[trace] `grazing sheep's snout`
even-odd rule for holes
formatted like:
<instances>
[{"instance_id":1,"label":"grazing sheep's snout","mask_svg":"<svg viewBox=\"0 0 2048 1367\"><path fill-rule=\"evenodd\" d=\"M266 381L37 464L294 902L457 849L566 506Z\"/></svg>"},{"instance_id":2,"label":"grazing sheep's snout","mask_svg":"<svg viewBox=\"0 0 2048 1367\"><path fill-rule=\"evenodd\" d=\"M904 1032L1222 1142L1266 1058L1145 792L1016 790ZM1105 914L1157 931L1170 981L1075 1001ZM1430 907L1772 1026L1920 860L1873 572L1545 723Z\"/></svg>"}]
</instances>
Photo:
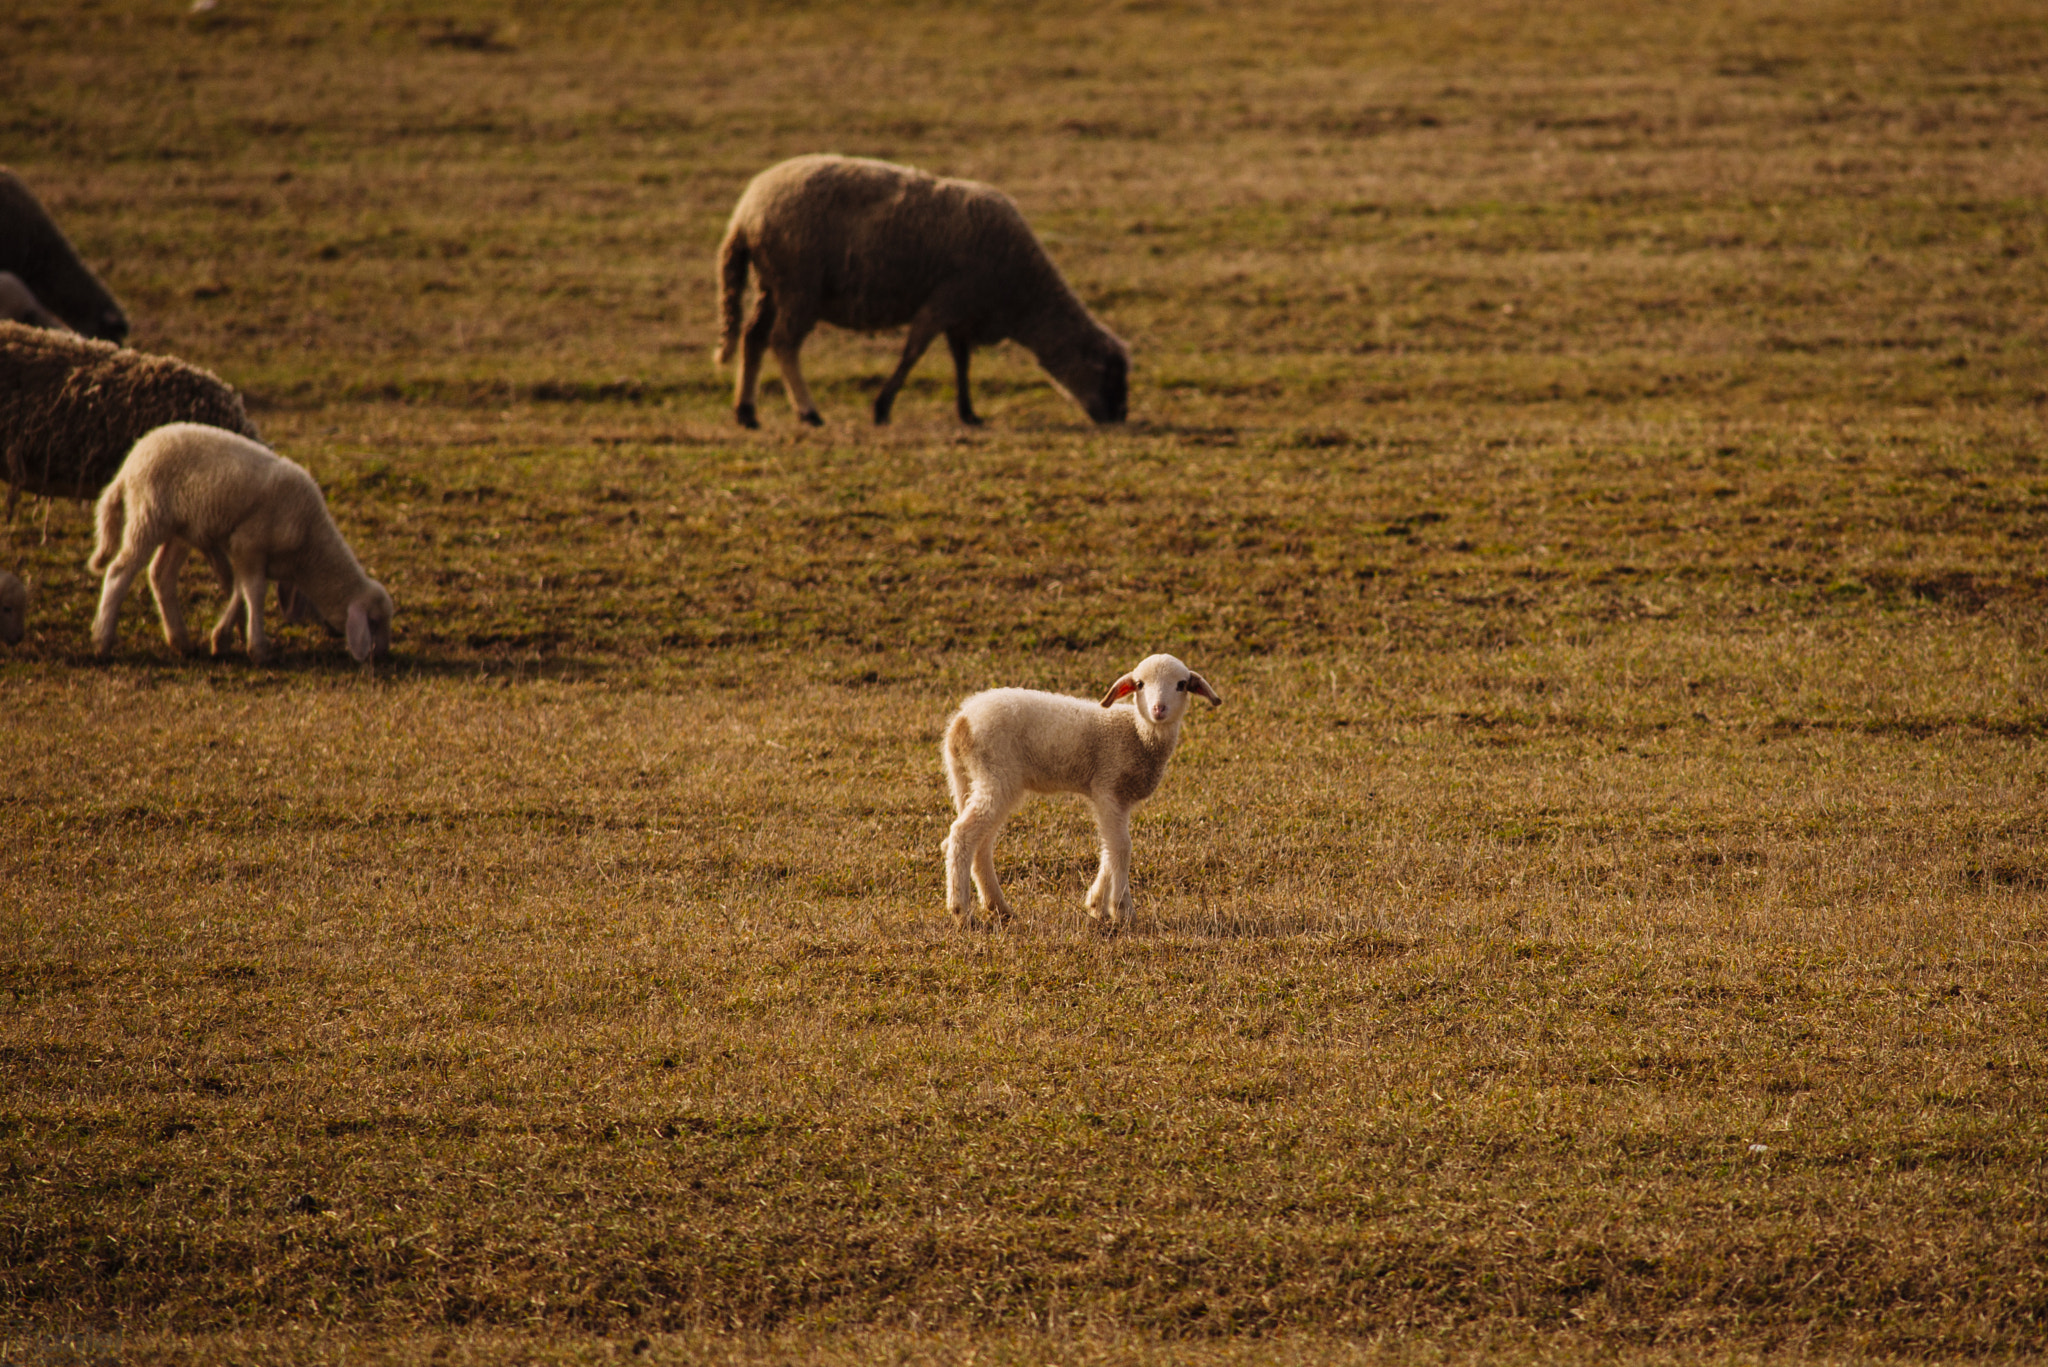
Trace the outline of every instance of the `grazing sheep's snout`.
<instances>
[{"instance_id":1,"label":"grazing sheep's snout","mask_svg":"<svg viewBox=\"0 0 2048 1367\"><path fill-rule=\"evenodd\" d=\"M118 344L124 342L130 331L130 323L124 313L117 307L111 307L101 317L93 334L100 339Z\"/></svg>"},{"instance_id":2,"label":"grazing sheep's snout","mask_svg":"<svg viewBox=\"0 0 2048 1367\"><path fill-rule=\"evenodd\" d=\"M1097 400L1088 409L1091 419L1098 424L1123 423L1127 417L1128 387L1128 361L1123 355L1112 354L1104 369L1104 373Z\"/></svg>"},{"instance_id":3,"label":"grazing sheep's snout","mask_svg":"<svg viewBox=\"0 0 2048 1367\"><path fill-rule=\"evenodd\" d=\"M390 636L393 605L388 591L375 581L370 581L372 589L351 602L347 611L344 633L352 657L359 663L386 660L390 654Z\"/></svg>"}]
</instances>

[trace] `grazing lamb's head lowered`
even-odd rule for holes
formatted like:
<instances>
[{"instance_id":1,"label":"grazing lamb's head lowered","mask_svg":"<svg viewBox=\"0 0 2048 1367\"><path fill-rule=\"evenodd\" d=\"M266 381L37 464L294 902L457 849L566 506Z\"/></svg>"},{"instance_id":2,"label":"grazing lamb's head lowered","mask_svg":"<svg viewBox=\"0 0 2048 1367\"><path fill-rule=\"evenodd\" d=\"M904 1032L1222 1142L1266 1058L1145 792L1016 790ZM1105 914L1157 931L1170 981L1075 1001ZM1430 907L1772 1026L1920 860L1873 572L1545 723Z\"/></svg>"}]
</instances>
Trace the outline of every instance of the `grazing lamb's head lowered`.
<instances>
[{"instance_id":1,"label":"grazing lamb's head lowered","mask_svg":"<svg viewBox=\"0 0 2048 1367\"><path fill-rule=\"evenodd\" d=\"M1190 696L1202 696L1214 706L1221 706L1221 698L1202 676L1171 655L1156 654L1145 659L1129 673L1118 679L1100 704L1107 709L1125 696L1134 695L1139 715L1156 726L1175 727L1185 712Z\"/></svg>"}]
</instances>

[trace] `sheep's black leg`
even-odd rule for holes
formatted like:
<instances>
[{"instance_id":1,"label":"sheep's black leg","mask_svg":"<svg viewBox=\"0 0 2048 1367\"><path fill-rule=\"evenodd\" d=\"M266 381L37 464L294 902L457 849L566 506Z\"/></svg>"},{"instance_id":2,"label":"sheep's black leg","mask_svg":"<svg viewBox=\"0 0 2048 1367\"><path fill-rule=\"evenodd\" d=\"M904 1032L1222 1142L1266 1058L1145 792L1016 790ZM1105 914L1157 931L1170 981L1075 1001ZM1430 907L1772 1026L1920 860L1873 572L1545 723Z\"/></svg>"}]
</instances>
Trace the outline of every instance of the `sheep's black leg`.
<instances>
[{"instance_id":1,"label":"sheep's black leg","mask_svg":"<svg viewBox=\"0 0 2048 1367\"><path fill-rule=\"evenodd\" d=\"M914 366L927 349L939 330L926 309L922 311L910 324L903 353L895 370L885 382L874 403L874 420L877 425L888 424L893 402Z\"/></svg>"},{"instance_id":2,"label":"sheep's black leg","mask_svg":"<svg viewBox=\"0 0 2048 1367\"><path fill-rule=\"evenodd\" d=\"M980 426L982 421L973 410L970 391L969 372L972 343L963 333L949 330L946 335L954 363L956 382L956 409L961 422L971 426Z\"/></svg>"},{"instance_id":3,"label":"sheep's black leg","mask_svg":"<svg viewBox=\"0 0 2048 1367\"><path fill-rule=\"evenodd\" d=\"M817 321L815 300L800 291L786 291L776 306L777 314L768 337L768 348L775 356L787 392L800 423L822 427L822 421L801 370L799 350Z\"/></svg>"},{"instance_id":4,"label":"sheep's black leg","mask_svg":"<svg viewBox=\"0 0 2048 1367\"><path fill-rule=\"evenodd\" d=\"M757 298L751 319L743 336L740 366L736 387L734 412L737 420L743 428L754 429L759 426L755 405L755 392L762 363L776 319L776 309L772 296L764 291Z\"/></svg>"}]
</instances>

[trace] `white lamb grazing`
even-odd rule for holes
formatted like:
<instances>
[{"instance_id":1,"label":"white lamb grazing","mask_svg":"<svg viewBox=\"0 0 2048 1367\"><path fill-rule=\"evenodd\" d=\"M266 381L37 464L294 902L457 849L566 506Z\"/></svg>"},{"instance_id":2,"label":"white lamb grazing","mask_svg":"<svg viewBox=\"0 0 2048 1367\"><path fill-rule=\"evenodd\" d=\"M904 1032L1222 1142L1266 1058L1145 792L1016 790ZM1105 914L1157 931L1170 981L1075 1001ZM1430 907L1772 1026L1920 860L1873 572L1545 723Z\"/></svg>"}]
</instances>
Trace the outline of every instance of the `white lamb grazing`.
<instances>
[{"instance_id":1,"label":"white lamb grazing","mask_svg":"<svg viewBox=\"0 0 2048 1367\"><path fill-rule=\"evenodd\" d=\"M18 644L25 634L28 593L26 586L18 577L8 571L0 571L0 641L10 645Z\"/></svg>"},{"instance_id":2,"label":"white lamb grazing","mask_svg":"<svg viewBox=\"0 0 2048 1367\"><path fill-rule=\"evenodd\" d=\"M176 423L154 429L137 442L96 504L97 540L88 568L106 573L92 637L98 655L110 655L116 642L116 615L131 581L147 561L166 640L182 653L189 647L177 592L177 572L191 549L205 556L231 592L210 639L213 653L222 654L246 619L248 655L259 663L271 654L261 616L267 580L291 584L298 603L346 637L349 651L359 662L388 654L393 604L384 587L368 577L336 527L317 485L304 469L245 436L201 424Z\"/></svg>"},{"instance_id":3,"label":"white lamb grazing","mask_svg":"<svg viewBox=\"0 0 2048 1367\"><path fill-rule=\"evenodd\" d=\"M998 884L992 852L1002 824L1029 793L1072 793L1086 797L1094 809L1102 845L1100 869L1086 899L1090 917L1115 923L1131 916L1129 812L1158 788L1175 747L1191 694L1221 706L1219 694L1199 675L1171 655L1154 654L1117 681L1098 705L1081 698L1017 688L990 690L968 697L948 723L942 743L944 766L958 816L945 843L948 908L965 927L977 925L966 895L971 875L983 913L996 924L1012 914ZM1127 695L1135 695L1129 709L1112 706Z\"/></svg>"}]
</instances>

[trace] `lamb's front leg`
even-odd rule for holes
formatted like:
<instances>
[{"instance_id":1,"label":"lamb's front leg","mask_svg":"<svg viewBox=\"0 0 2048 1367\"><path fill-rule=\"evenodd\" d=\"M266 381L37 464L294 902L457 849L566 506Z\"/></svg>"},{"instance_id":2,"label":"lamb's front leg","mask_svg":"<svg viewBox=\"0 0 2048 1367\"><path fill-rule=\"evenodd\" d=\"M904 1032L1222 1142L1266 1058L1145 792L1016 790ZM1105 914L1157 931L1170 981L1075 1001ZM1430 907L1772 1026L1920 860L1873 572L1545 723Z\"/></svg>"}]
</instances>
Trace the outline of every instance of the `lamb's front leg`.
<instances>
[{"instance_id":1,"label":"lamb's front leg","mask_svg":"<svg viewBox=\"0 0 2048 1367\"><path fill-rule=\"evenodd\" d=\"M1087 907L1091 918L1113 924L1129 921L1131 915L1129 810L1110 801L1097 799L1094 804L1101 845L1101 861L1097 876L1088 894Z\"/></svg>"}]
</instances>

